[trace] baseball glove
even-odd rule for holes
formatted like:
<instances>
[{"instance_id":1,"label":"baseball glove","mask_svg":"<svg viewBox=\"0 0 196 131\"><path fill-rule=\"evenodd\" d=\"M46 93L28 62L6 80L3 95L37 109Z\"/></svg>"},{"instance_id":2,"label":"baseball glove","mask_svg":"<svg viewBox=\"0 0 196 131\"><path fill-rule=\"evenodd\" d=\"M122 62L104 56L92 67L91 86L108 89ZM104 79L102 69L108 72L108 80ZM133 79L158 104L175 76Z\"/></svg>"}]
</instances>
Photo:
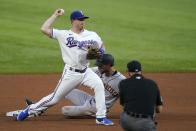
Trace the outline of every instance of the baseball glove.
<instances>
[{"instance_id":1,"label":"baseball glove","mask_svg":"<svg viewBox=\"0 0 196 131\"><path fill-rule=\"evenodd\" d=\"M88 59L99 59L101 56L101 52L100 52L98 47L95 45L92 45L88 46L87 60Z\"/></svg>"}]
</instances>

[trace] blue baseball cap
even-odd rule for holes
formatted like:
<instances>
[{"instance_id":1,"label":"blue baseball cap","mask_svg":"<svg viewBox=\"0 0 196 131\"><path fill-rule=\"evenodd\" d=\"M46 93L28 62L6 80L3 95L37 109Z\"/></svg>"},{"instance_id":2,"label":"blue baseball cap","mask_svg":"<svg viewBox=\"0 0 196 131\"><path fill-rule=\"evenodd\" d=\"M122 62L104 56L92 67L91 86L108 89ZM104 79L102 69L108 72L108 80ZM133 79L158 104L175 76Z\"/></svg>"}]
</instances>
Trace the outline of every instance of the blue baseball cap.
<instances>
[{"instance_id":1,"label":"blue baseball cap","mask_svg":"<svg viewBox=\"0 0 196 131\"><path fill-rule=\"evenodd\" d=\"M86 16L85 16L82 11L76 10L77 11L73 11L70 16L70 20L82 20L90 18Z\"/></svg>"}]
</instances>

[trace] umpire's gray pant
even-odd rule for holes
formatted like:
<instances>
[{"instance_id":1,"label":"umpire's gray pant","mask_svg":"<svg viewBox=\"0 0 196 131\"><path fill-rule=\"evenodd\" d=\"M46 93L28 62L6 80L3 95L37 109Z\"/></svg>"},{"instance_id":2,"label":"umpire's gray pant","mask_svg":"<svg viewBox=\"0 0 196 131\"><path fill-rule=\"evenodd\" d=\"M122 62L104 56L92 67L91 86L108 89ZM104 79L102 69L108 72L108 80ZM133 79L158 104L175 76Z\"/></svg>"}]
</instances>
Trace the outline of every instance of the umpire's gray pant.
<instances>
[{"instance_id":1,"label":"umpire's gray pant","mask_svg":"<svg viewBox=\"0 0 196 131\"><path fill-rule=\"evenodd\" d=\"M120 123L121 127L125 130L123 131L156 131L156 127L154 121L150 118L136 118L128 115L127 113L123 112L122 114L121 112L120 119Z\"/></svg>"}]
</instances>

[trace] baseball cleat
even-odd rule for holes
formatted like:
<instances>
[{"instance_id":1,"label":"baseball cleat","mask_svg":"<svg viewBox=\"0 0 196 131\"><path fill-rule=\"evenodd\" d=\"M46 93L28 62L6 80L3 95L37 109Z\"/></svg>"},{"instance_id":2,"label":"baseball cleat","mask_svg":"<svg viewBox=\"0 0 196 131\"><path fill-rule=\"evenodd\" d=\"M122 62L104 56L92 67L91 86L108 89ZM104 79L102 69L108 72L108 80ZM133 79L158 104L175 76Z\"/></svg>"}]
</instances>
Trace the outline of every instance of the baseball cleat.
<instances>
[{"instance_id":1,"label":"baseball cleat","mask_svg":"<svg viewBox=\"0 0 196 131\"><path fill-rule=\"evenodd\" d=\"M24 110L14 110L16 111L12 111L6 112L6 116L10 117L14 117L17 118L18 114L19 114ZM27 106L32 105L30 104L35 104L29 99L25 99L25 102ZM36 116L40 115L45 111L40 111L42 112L36 113L39 115L36 115ZM33 115L29 115L28 117L35 117L35 115L35 114L31 114Z\"/></svg>"},{"instance_id":2,"label":"baseball cleat","mask_svg":"<svg viewBox=\"0 0 196 131\"><path fill-rule=\"evenodd\" d=\"M26 119L29 115L28 113L29 109L29 105L28 107L19 113L17 117L17 121L22 121Z\"/></svg>"},{"instance_id":3,"label":"baseball cleat","mask_svg":"<svg viewBox=\"0 0 196 131\"><path fill-rule=\"evenodd\" d=\"M105 125L114 125L114 123L110 120L105 117L103 118L96 118L96 124Z\"/></svg>"},{"instance_id":4,"label":"baseball cleat","mask_svg":"<svg viewBox=\"0 0 196 131\"><path fill-rule=\"evenodd\" d=\"M16 118L21 111L22 113L22 110L18 110L14 111L6 112L6 116L11 117L15 117Z\"/></svg>"},{"instance_id":5,"label":"baseball cleat","mask_svg":"<svg viewBox=\"0 0 196 131\"><path fill-rule=\"evenodd\" d=\"M35 113L28 116L29 117L34 117L41 116L44 112L45 111L47 110L41 110L43 111L39 111ZM35 103L31 101L33 100L31 100L27 98L25 100L26 105L29 106L33 104Z\"/></svg>"}]
</instances>

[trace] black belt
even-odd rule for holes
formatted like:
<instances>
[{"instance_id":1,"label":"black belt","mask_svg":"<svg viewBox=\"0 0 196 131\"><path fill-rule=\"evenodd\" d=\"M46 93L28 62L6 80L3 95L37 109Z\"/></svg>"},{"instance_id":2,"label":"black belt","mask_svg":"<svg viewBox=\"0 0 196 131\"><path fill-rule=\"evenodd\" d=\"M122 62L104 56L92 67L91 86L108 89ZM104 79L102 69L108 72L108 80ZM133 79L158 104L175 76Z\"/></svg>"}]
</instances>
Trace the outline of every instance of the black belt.
<instances>
[{"instance_id":1,"label":"black belt","mask_svg":"<svg viewBox=\"0 0 196 131\"><path fill-rule=\"evenodd\" d=\"M71 67L69 69L72 71L76 72L83 73L85 72L87 68L83 69L84 70L75 69Z\"/></svg>"},{"instance_id":2,"label":"black belt","mask_svg":"<svg viewBox=\"0 0 196 131\"><path fill-rule=\"evenodd\" d=\"M137 118L149 118L153 119L153 116L149 115L139 114L131 112L126 112L129 116Z\"/></svg>"}]
</instances>

